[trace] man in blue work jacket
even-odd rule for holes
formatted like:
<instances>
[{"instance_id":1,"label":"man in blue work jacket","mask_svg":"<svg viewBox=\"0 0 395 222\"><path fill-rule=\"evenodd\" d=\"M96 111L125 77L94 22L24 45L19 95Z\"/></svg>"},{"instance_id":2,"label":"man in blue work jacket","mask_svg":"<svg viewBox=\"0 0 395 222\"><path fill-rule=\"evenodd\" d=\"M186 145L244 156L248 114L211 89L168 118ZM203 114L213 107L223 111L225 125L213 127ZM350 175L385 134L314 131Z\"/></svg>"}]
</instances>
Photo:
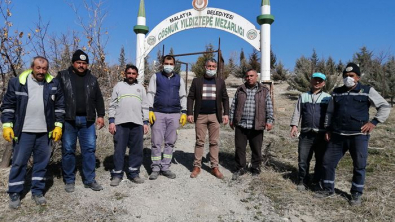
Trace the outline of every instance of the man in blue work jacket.
<instances>
[{"instance_id":1,"label":"man in blue work jacket","mask_svg":"<svg viewBox=\"0 0 395 222\"><path fill-rule=\"evenodd\" d=\"M360 69L355 63L349 63L343 71L343 79L344 85L334 89L331 100L329 103L325 119L325 127L327 131L325 136L328 143L323 162L324 173L323 178L323 190L314 196L321 198L330 196L334 194L335 168L348 149L353 161L353 173L350 204L353 206L357 206L361 205L361 196L363 192L365 179L365 170L367 162L368 150L368 143L371 133L378 123L382 123L388 118L390 111L390 107L387 101L372 87L366 85L362 85L359 81L361 76ZM372 104L377 110L376 115L369 122L369 108Z\"/></svg>"},{"instance_id":2,"label":"man in blue work jacket","mask_svg":"<svg viewBox=\"0 0 395 222\"><path fill-rule=\"evenodd\" d=\"M58 81L48 74L48 59L39 56L34 58L31 65L31 69L24 72L17 77L10 80L8 84L8 88L0 108L2 113L1 118L3 126L3 138L9 142L13 141L13 152L12 165L9 177L8 191L10 198L9 207L16 210L20 205L20 195L24 188L27 163L33 153L32 180L31 185L32 199L39 205L46 205L46 200L43 194L45 186L45 180L46 168L50 158L51 150L50 143L51 137L55 142L61 139L65 111L63 93Z\"/></svg>"}]
</instances>

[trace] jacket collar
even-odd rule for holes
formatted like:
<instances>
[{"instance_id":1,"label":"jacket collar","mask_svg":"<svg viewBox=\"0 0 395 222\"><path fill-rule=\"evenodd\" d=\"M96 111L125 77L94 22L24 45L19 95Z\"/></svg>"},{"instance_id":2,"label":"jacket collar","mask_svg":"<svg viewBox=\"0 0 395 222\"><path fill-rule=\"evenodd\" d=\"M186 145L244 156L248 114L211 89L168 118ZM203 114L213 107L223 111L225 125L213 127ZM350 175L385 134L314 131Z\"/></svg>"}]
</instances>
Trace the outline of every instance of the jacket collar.
<instances>
[{"instance_id":1,"label":"jacket collar","mask_svg":"<svg viewBox=\"0 0 395 222\"><path fill-rule=\"evenodd\" d=\"M257 82L257 85L256 85L252 87L251 88L251 89L255 87L257 87L257 92L263 89L261 88L263 87L261 83ZM245 92L246 92L247 88L246 83L245 83L241 85L241 90Z\"/></svg>"},{"instance_id":2,"label":"jacket collar","mask_svg":"<svg viewBox=\"0 0 395 222\"><path fill-rule=\"evenodd\" d=\"M20 84L25 85L27 80L27 77L33 72L31 71L33 70L29 69L23 72L19 75L19 80ZM48 73L46 73L45 76L45 80L48 84L49 83L52 81L53 77Z\"/></svg>"}]
</instances>

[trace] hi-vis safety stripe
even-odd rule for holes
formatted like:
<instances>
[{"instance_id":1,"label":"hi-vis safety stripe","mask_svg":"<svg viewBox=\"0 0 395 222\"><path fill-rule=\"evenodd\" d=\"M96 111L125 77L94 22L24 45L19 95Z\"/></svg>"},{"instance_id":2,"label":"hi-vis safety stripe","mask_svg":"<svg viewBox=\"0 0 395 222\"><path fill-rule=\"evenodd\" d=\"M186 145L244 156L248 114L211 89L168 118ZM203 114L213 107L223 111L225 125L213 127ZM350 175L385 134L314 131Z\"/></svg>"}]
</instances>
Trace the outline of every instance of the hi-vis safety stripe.
<instances>
[{"instance_id":1,"label":"hi-vis safety stripe","mask_svg":"<svg viewBox=\"0 0 395 222\"><path fill-rule=\"evenodd\" d=\"M36 180L41 181L42 180L46 180L46 178L42 177L32 177L32 180Z\"/></svg>"},{"instance_id":2,"label":"hi-vis safety stripe","mask_svg":"<svg viewBox=\"0 0 395 222\"><path fill-rule=\"evenodd\" d=\"M140 100L141 102L142 100L143 99L139 96L134 94L123 94L125 95L121 95L121 96L117 98L118 103L121 99L128 97L134 97Z\"/></svg>"},{"instance_id":3,"label":"hi-vis safety stripe","mask_svg":"<svg viewBox=\"0 0 395 222\"><path fill-rule=\"evenodd\" d=\"M56 113L65 113L65 110L59 109L60 110L55 110Z\"/></svg>"},{"instance_id":4,"label":"hi-vis safety stripe","mask_svg":"<svg viewBox=\"0 0 395 222\"><path fill-rule=\"evenodd\" d=\"M112 169L112 173L122 173L122 170L117 171L113 170Z\"/></svg>"},{"instance_id":5,"label":"hi-vis safety stripe","mask_svg":"<svg viewBox=\"0 0 395 222\"><path fill-rule=\"evenodd\" d=\"M152 162L153 161L157 160L161 160L161 156L157 156L159 157L151 157Z\"/></svg>"},{"instance_id":6,"label":"hi-vis safety stripe","mask_svg":"<svg viewBox=\"0 0 395 222\"><path fill-rule=\"evenodd\" d=\"M172 155L167 154L163 154L164 159L165 158L170 158L168 159L172 158Z\"/></svg>"},{"instance_id":7,"label":"hi-vis safety stripe","mask_svg":"<svg viewBox=\"0 0 395 222\"><path fill-rule=\"evenodd\" d=\"M15 110L13 109L4 109L3 112L4 113L8 112L15 113Z\"/></svg>"},{"instance_id":8,"label":"hi-vis safety stripe","mask_svg":"<svg viewBox=\"0 0 395 222\"><path fill-rule=\"evenodd\" d=\"M10 183L7 185L12 186L23 185L24 183L24 181L21 181L17 182Z\"/></svg>"},{"instance_id":9,"label":"hi-vis safety stripe","mask_svg":"<svg viewBox=\"0 0 395 222\"><path fill-rule=\"evenodd\" d=\"M129 167L128 169L131 171L135 171L139 169L137 168Z\"/></svg>"},{"instance_id":10,"label":"hi-vis safety stripe","mask_svg":"<svg viewBox=\"0 0 395 222\"><path fill-rule=\"evenodd\" d=\"M3 129L8 127L13 128L13 123L11 122L7 123L3 123L2 127L3 125Z\"/></svg>"},{"instance_id":11,"label":"hi-vis safety stripe","mask_svg":"<svg viewBox=\"0 0 395 222\"><path fill-rule=\"evenodd\" d=\"M328 180L323 180L323 184L324 183L334 184L334 181Z\"/></svg>"},{"instance_id":12,"label":"hi-vis safety stripe","mask_svg":"<svg viewBox=\"0 0 395 222\"><path fill-rule=\"evenodd\" d=\"M365 185L360 185L353 182L352 181L352 186L360 188L363 188L364 186Z\"/></svg>"},{"instance_id":13,"label":"hi-vis safety stripe","mask_svg":"<svg viewBox=\"0 0 395 222\"><path fill-rule=\"evenodd\" d=\"M29 95L25 92L21 92L15 91L15 95L26 96L27 96Z\"/></svg>"},{"instance_id":14,"label":"hi-vis safety stripe","mask_svg":"<svg viewBox=\"0 0 395 222\"><path fill-rule=\"evenodd\" d=\"M355 93L352 92L348 93L333 93L333 96L346 96L351 95L355 96L360 95L365 96L369 96L369 94L367 93Z\"/></svg>"}]
</instances>

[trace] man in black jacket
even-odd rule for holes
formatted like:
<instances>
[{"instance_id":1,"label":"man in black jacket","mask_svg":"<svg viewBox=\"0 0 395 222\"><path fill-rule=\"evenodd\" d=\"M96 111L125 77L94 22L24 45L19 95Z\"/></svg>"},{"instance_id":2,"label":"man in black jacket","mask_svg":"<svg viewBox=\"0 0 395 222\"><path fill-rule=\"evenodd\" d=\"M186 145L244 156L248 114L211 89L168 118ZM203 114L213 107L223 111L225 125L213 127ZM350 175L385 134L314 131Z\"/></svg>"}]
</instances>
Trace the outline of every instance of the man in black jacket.
<instances>
[{"instance_id":1,"label":"man in black jacket","mask_svg":"<svg viewBox=\"0 0 395 222\"><path fill-rule=\"evenodd\" d=\"M228 122L229 108L229 100L224 80L216 77L217 67L217 63L215 59L208 59L205 65L206 71L205 76L193 79L187 99L187 120L191 123L195 123L196 141L195 146L193 168L190 177L195 178L199 175L201 170L205 139L207 131L209 135L209 148L211 167L211 173L216 177L220 179L224 178L223 174L219 171L219 148L218 144L219 138L220 123L227 124Z\"/></svg>"},{"instance_id":2,"label":"man in black jacket","mask_svg":"<svg viewBox=\"0 0 395 222\"><path fill-rule=\"evenodd\" d=\"M66 111L64 131L62 141L63 145L62 152L62 166L66 192L73 192L75 181L75 169L76 161L75 154L77 137L78 137L81 149L82 161L83 182L85 188L90 188L98 192L104 188L95 181L95 172L96 160L95 156L96 144L96 135L95 128L96 112L98 117L96 123L100 130L104 125L104 119L105 111L104 102L98 82L96 77L92 75L90 70L88 69L89 59L87 54L81 50L77 50L72 57L72 65L66 70L60 71L56 78L59 79L64 92Z\"/></svg>"}]
</instances>

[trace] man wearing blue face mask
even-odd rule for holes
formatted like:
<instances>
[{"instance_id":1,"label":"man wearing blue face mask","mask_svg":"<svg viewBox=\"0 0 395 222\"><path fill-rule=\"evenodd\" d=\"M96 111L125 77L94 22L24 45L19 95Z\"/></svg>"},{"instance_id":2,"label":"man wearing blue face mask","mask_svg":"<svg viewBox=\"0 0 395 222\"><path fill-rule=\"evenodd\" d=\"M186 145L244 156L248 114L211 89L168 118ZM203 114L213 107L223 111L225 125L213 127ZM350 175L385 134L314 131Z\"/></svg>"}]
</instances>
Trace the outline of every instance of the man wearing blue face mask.
<instances>
[{"instance_id":1,"label":"man wearing blue face mask","mask_svg":"<svg viewBox=\"0 0 395 222\"><path fill-rule=\"evenodd\" d=\"M163 71L155 74L151 77L147 95L149 107L149 121L151 125L151 148L152 172L149 178L151 180L157 179L160 173L164 176L171 179L177 178L175 174L168 169L170 168L174 146L177 138L177 130L180 123L183 127L187 121L186 110L186 94L184 81L179 74L174 73L175 58L169 55L164 56L162 61ZM162 145L164 141L163 157L162 156Z\"/></svg>"},{"instance_id":2,"label":"man wearing blue face mask","mask_svg":"<svg viewBox=\"0 0 395 222\"><path fill-rule=\"evenodd\" d=\"M323 178L323 190L314 196L321 198L330 196L334 194L334 190L335 170L338 163L348 149L354 165L353 173L350 204L353 206L357 206L361 205L361 197L364 189L365 173L368 151L368 142L371 133L378 123L382 123L388 118L390 111L390 107L387 101L371 86L363 85L359 82L361 74L358 65L353 63L349 63L343 72L343 76L344 86L335 88L332 94L333 98L329 102L324 125L327 131L325 136L328 143L323 162L324 173ZM377 109L376 115L369 122L369 106L372 105Z\"/></svg>"},{"instance_id":3,"label":"man wearing blue face mask","mask_svg":"<svg viewBox=\"0 0 395 222\"><path fill-rule=\"evenodd\" d=\"M218 144L220 123L223 122L225 126L228 122L229 108L229 100L224 80L216 77L217 63L215 59L208 59L205 64L206 72L203 77L193 79L187 99L187 108L188 120L191 124L195 122L196 139L195 150L195 156L193 166L193 170L190 176L192 178L196 178L200 172L202 164L202 155L203 157L205 138L208 130L209 135L209 146L211 169L211 173L216 177L220 179L224 178L223 174L219 171L219 161L218 157L219 153L219 149Z\"/></svg>"}]
</instances>

